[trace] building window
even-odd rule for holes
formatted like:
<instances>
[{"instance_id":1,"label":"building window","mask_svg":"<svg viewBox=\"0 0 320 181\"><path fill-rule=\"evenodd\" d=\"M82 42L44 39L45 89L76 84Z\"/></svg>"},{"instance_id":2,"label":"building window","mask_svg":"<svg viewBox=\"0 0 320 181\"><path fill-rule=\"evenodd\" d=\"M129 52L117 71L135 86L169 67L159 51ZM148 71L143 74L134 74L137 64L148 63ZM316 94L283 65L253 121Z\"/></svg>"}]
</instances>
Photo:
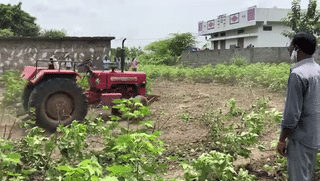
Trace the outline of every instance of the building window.
<instances>
[{"instance_id":1,"label":"building window","mask_svg":"<svg viewBox=\"0 0 320 181\"><path fill-rule=\"evenodd\" d=\"M225 36L225 32L221 32L220 35L221 36Z\"/></svg>"},{"instance_id":2,"label":"building window","mask_svg":"<svg viewBox=\"0 0 320 181\"><path fill-rule=\"evenodd\" d=\"M238 32L238 34L240 34L244 33L244 29L239 29Z\"/></svg>"},{"instance_id":3,"label":"building window","mask_svg":"<svg viewBox=\"0 0 320 181\"><path fill-rule=\"evenodd\" d=\"M272 31L272 26L265 26L267 25L263 26L263 31Z\"/></svg>"},{"instance_id":4,"label":"building window","mask_svg":"<svg viewBox=\"0 0 320 181\"><path fill-rule=\"evenodd\" d=\"M218 37L218 33L214 33L213 36L214 37Z\"/></svg>"}]
</instances>

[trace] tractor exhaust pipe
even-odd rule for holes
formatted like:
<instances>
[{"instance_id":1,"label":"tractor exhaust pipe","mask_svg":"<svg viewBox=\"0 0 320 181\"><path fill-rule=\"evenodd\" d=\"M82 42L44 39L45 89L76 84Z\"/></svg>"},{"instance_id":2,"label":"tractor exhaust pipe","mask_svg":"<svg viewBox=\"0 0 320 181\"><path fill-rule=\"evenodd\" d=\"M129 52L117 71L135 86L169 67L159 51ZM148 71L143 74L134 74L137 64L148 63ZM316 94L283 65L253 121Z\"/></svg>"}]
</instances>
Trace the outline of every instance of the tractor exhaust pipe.
<instances>
[{"instance_id":1,"label":"tractor exhaust pipe","mask_svg":"<svg viewBox=\"0 0 320 181\"><path fill-rule=\"evenodd\" d=\"M126 39L125 37L122 42L122 47L121 52L122 50L121 57L121 72L124 72L125 60L125 54L124 43Z\"/></svg>"}]
</instances>

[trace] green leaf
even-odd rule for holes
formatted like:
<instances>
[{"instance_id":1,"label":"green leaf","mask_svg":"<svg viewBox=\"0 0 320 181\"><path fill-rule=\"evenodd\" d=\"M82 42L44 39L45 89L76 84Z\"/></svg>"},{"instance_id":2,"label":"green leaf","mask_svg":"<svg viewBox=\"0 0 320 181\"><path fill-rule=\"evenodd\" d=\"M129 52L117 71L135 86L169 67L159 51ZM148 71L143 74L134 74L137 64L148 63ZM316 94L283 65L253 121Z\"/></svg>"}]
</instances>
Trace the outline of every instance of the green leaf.
<instances>
[{"instance_id":1,"label":"green leaf","mask_svg":"<svg viewBox=\"0 0 320 181\"><path fill-rule=\"evenodd\" d=\"M62 171L67 171L67 172L71 170L73 170L73 168L69 166L65 165L67 166L58 166L57 168Z\"/></svg>"},{"instance_id":2,"label":"green leaf","mask_svg":"<svg viewBox=\"0 0 320 181\"><path fill-rule=\"evenodd\" d=\"M22 169L22 173L27 175L30 174L34 173L34 172L37 170L33 168L33 169L28 170Z\"/></svg>"},{"instance_id":3,"label":"green leaf","mask_svg":"<svg viewBox=\"0 0 320 181\"><path fill-rule=\"evenodd\" d=\"M20 161L20 159L21 155L17 153L11 153L7 154L7 156L11 161L15 163L19 163Z\"/></svg>"},{"instance_id":4,"label":"green leaf","mask_svg":"<svg viewBox=\"0 0 320 181\"><path fill-rule=\"evenodd\" d=\"M262 145L258 145L258 149L261 151L264 151L265 149L266 148Z\"/></svg>"},{"instance_id":5,"label":"green leaf","mask_svg":"<svg viewBox=\"0 0 320 181\"><path fill-rule=\"evenodd\" d=\"M115 104L120 104L124 101L121 99L114 99L113 102Z\"/></svg>"},{"instance_id":6,"label":"green leaf","mask_svg":"<svg viewBox=\"0 0 320 181\"><path fill-rule=\"evenodd\" d=\"M97 176L92 176L91 179L91 181L98 181L99 179L99 177Z\"/></svg>"},{"instance_id":7,"label":"green leaf","mask_svg":"<svg viewBox=\"0 0 320 181\"><path fill-rule=\"evenodd\" d=\"M268 165L264 165L264 169L268 171L273 169L272 168L272 167Z\"/></svg>"},{"instance_id":8,"label":"green leaf","mask_svg":"<svg viewBox=\"0 0 320 181\"><path fill-rule=\"evenodd\" d=\"M174 161L177 160L178 156L170 156L165 158L170 161Z\"/></svg>"},{"instance_id":9,"label":"green leaf","mask_svg":"<svg viewBox=\"0 0 320 181\"><path fill-rule=\"evenodd\" d=\"M155 174L156 172L155 167L152 165L142 164L141 166L144 170L148 172L148 174Z\"/></svg>"},{"instance_id":10,"label":"green leaf","mask_svg":"<svg viewBox=\"0 0 320 181\"><path fill-rule=\"evenodd\" d=\"M118 181L117 177L105 176L107 177L105 177L102 179L99 180L101 181Z\"/></svg>"},{"instance_id":11,"label":"green leaf","mask_svg":"<svg viewBox=\"0 0 320 181\"><path fill-rule=\"evenodd\" d=\"M113 115L111 116L110 117L111 121L119 121L121 118L117 116Z\"/></svg>"},{"instance_id":12,"label":"green leaf","mask_svg":"<svg viewBox=\"0 0 320 181\"><path fill-rule=\"evenodd\" d=\"M110 108L107 106L103 106L103 110L108 110Z\"/></svg>"},{"instance_id":13,"label":"green leaf","mask_svg":"<svg viewBox=\"0 0 320 181\"><path fill-rule=\"evenodd\" d=\"M108 171L112 172L111 176L112 175L121 176L125 173L130 172L132 171L131 167L127 166L119 165L114 165L112 166L107 168Z\"/></svg>"},{"instance_id":14,"label":"green leaf","mask_svg":"<svg viewBox=\"0 0 320 181\"><path fill-rule=\"evenodd\" d=\"M143 121L138 123L141 125L143 125L147 127L148 128L153 128L153 121Z\"/></svg>"},{"instance_id":15,"label":"green leaf","mask_svg":"<svg viewBox=\"0 0 320 181\"><path fill-rule=\"evenodd\" d=\"M79 164L82 166L86 166L90 164L91 164L91 160L90 159L86 159L84 160Z\"/></svg>"},{"instance_id":16,"label":"green leaf","mask_svg":"<svg viewBox=\"0 0 320 181\"><path fill-rule=\"evenodd\" d=\"M274 140L270 142L272 148L275 148L277 146L278 142L277 140Z\"/></svg>"}]
</instances>

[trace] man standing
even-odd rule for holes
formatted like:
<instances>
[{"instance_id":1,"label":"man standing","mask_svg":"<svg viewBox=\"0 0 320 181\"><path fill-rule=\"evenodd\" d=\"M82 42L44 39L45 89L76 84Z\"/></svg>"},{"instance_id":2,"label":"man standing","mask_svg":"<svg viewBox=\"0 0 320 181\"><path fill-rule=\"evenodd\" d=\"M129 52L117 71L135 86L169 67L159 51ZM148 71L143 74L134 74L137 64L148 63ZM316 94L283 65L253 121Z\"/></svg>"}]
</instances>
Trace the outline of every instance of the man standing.
<instances>
[{"instance_id":1,"label":"man standing","mask_svg":"<svg viewBox=\"0 0 320 181\"><path fill-rule=\"evenodd\" d=\"M134 58L133 57L131 65L132 71L135 71L136 72L138 67L139 61Z\"/></svg>"},{"instance_id":2,"label":"man standing","mask_svg":"<svg viewBox=\"0 0 320 181\"><path fill-rule=\"evenodd\" d=\"M110 68L111 61L109 60L107 56L106 56L104 60L102 60L103 66L103 70L109 70Z\"/></svg>"},{"instance_id":3,"label":"man standing","mask_svg":"<svg viewBox=\"0 0 320 181\"><path fill-rule=\"evenodd\" d=\"M320 147L320 67L314 60L312 56L316 49L316 38L311 34L300 32L294 36L288 49L290 53L291 59L296 62L291 68L287 88L287 93L282 122L281 123L281 132L277 148L278 152L283 156L287 157L287 167L290 181L308 181L312 179L315 166L317 152Z\"/></svg>"},{"instance_id":4,"label":"man standing","mask_svg":"<svg viewBox=\"0 0 320 181\"><path fill-rule=\"evenodd\" d=\"M68 52L65 57L66 57L66 58L65 62L66 60L65 65L67 70L70 70L72 67L72 59L71 61L70 56Z\"/></svg>"}]
</instances>

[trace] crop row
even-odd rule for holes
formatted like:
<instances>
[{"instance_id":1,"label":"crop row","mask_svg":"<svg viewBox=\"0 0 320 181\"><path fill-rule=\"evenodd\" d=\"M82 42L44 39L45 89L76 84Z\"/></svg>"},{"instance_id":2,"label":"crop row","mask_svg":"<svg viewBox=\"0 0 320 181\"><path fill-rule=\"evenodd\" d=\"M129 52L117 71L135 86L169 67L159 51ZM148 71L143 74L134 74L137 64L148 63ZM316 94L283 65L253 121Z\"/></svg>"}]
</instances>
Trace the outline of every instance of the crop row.
<instances>
[{"instance_id":1,"label":"crop row","mask_svg":"<svg viewBox=\"0 0 320 181\"><path fill-rule=\"evenodd\" d=\"M286 88L287 81L289 76L289 72L291 64L283 63L278 64L264 63L257 63L253 64L244 64L239 66L235 64L218 64L215 66L208 65L197 68L193 68L180 66L152 65L141 65L138 70L145 72L149 79L153 79L161 77L170 79L171 78L184 78L196 81L202 82L206 82L210 81L215 80L222 83L233 83L251 86L253 85L266 87L274 91L280 91L284 92Z\"/></svg>"}]
</instances>

